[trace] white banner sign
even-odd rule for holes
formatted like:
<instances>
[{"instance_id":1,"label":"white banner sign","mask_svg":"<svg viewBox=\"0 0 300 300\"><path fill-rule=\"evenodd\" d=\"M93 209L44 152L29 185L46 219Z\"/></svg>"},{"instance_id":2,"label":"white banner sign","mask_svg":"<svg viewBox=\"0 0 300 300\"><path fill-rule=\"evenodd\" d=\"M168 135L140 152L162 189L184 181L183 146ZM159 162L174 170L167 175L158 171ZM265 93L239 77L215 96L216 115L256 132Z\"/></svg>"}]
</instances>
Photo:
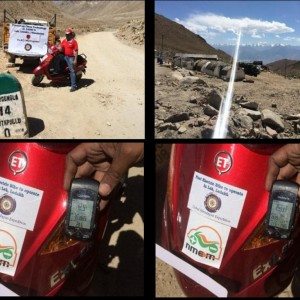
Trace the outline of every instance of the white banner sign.
<instances>
[{"instance_id":1,"label":"white banner sign","mask_svg":"<svg viewBox=\"0 0 300 300\"><path fill-rule=\"evenodd\" d=\"M232 227L237 228L247 193L247 191L238 187L227 184L205 175L197 172L195 172L189 197L188 208L210 219Z\"/></svg>"},{"instance_id":2,"label":"white banner sign","mask_svg":"<svg viewBox=\"0 0 300 300\"><path fill-rule=\"evenodd\" d=\"M12 225L21 227L32 231L33 230L42 197L43 191L10 180L0 177L0 221L8 223Z\"/></svg>"},{"instance_id":3,"label":"white banner sign","mask_svg":"<svg viewBox=\"0 0 300 300\"><path fill-rule=\"evenodd\" d=\"M47 53L49 28L48 26L40 25L18 24L10 24L10 32L8 50L9 53L21 56L31 56L29 57L43 56Z\"/></svg>"}]
</instances>

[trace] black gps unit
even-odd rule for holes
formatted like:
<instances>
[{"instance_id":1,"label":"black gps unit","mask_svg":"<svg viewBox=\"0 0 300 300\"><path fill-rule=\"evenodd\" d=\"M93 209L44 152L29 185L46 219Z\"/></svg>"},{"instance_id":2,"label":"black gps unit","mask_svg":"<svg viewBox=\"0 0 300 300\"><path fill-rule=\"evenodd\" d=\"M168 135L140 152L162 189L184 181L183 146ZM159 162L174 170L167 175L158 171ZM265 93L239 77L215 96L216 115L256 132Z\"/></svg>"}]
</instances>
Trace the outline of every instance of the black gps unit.
<instances>
[{"instance_id":1,"label":"black gps unit","mask_svg":"<svg viewBox=\"0 0 300 300\"><path fill-rule=\"evenodd\" d=\"M100 197L98 193L99 186L99 182L95 180L86 178L80 178L76 179L73 179L69 193L69 196L67 206L67 212L65 222L65 231L66 235L74 239L81 240L87 240L91 239L94 234L96 227L96 222L98 214L98 206Z\"/></svg>"},{"instance_id":2,"label":"black gps unit","mask_svg":"<svg viewBox=\"0 0 300 300\"><path fill-rule=\"evenodd\" d=\"M266 221L266 233L267 235L276 239L288 239L294 229L295 225L296 217L298 210L298 199L297 195L299 187L296 183L284 180L279 180L274 182L272 189L270 193L267 216Z\"/></svg>"}]
</instances>

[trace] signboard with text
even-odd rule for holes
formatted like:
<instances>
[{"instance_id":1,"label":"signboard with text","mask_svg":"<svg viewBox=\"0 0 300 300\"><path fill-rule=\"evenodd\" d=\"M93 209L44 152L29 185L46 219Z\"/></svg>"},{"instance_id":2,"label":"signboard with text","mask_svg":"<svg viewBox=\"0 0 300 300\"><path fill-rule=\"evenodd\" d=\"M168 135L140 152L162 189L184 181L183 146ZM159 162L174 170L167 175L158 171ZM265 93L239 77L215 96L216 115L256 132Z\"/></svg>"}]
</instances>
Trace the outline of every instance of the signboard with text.
<instances>
[{"instance_id":1,"label":"signboard with text","mask_svg":"<svg viewBox=\"0 0 300 300\"><path fill-rule=\"evenodd\" d=\"M0 74L0 138L17 138L28 137L28 125L25 104L23 96L22 88L20 84L16 78L10 74L3 73L5 74Z\"/></svg>"},{"instance_id":2,"label":"signboard with text","mask_svg":"<svg viewBox=\"0 0 300 300\"><path fill-rule=\"evenodd\" d=\"M15 24L10 24L9 37L8 52L15 55L22 56L36 57L37 56L44 56L47 52L48 45L48 41L49 27L44 25Z\"/></svg>"}]
</instances>

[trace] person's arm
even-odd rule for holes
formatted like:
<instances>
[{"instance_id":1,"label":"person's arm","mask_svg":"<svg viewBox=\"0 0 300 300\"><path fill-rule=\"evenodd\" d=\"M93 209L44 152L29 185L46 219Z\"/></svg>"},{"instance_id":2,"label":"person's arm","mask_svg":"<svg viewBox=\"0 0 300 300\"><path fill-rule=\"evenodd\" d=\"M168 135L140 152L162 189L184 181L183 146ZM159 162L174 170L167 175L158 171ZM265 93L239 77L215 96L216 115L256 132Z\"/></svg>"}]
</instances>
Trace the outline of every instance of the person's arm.
<instances>
[{"instance_id":1,"label":"person's arm","mask_svg":"<svg viewBox=\"0 0 300 300\"><path fill-rule=\"evenodd\" d=\"M75 148L67 155L64 179L64 188L68 191L71 181L74 177L87 177L93 174L95 179L101 182L99 189L100 196L107 197L119 182L129 169L131 167L142 160L144 155L144 143L82 143Z\"/></svg>"},{"instance_id":2,"label":"person's arm","mask_svg":"<svg viewBox=\"0 0 300 300\"><path fill-rule=\"evenodd\" d=\"M270 192L272 185L276 179L280 180L281 179L294 179L300 185L300 144L287 144L278 150L270 157L268 170L266 178L266 189Z\"/></svg>"},{"instance_id":3,"label":"person's arm","mask_svg":"<svg viewBox=\"0 0 300 300\"><path fill-rule=\"evenodd\" d=\"M78 45L76 40L74 40L75 42L75 47L73 51L74 57L74 65L78 64L77 63L78 53Z\"/></svg>"}]
</instances>

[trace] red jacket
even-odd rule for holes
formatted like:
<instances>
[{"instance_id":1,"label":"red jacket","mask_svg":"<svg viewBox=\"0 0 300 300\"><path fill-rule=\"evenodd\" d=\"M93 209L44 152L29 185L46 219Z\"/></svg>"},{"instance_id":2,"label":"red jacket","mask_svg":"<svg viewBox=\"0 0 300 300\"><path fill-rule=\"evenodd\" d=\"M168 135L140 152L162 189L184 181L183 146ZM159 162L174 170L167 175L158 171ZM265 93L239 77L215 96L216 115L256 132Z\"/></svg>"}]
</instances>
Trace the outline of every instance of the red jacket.
<instances>
[{"instance_id":1,"label":"red jacket","mask_svg":"<svg viewBox=\"0 0 300 300\"><path fill-rule=\"evenodd\" d=\"M62 41L61 46L63 49L63 51L66 56L72 57L76 56L74 55L74 51L77 51L78 53L78 44L77 42L74 38L69 41L68 41L65 39Z\"/></svg>"}]
</instances>

